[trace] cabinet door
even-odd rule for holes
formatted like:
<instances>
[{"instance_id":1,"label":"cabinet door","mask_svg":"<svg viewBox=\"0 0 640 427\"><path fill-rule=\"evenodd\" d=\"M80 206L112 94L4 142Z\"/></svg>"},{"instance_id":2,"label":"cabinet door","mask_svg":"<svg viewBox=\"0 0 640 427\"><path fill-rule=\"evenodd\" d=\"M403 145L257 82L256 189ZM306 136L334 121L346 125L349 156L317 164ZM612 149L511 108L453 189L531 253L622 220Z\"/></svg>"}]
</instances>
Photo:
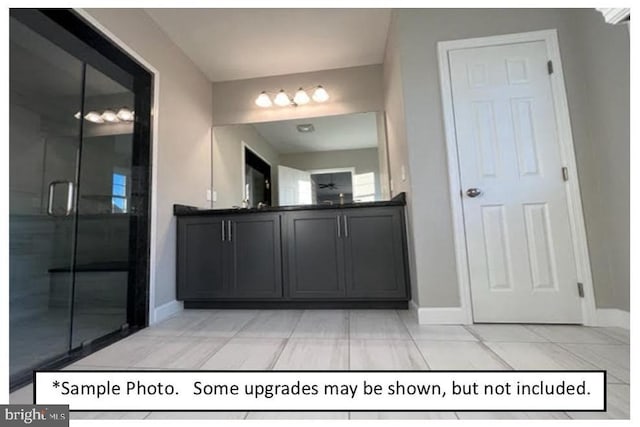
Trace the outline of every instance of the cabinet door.
<instances>
[{"instance_id":1,"label":"cabinet door","mask_svg":"<svg viewBox=\"0 0 640 427\"><path fill-rule=\"evenodd\" d=\"M224 268L225 258L224 254L223 229L222 219L206 217L179 217L178 222L177 275L177 299L182 300L198 300L229 295L229 288L225 279Z\"/></svg>"},{"instance_id":2,"label":"cabinet door","mask_svg":"<svg viewBox=\"0 0 640 427\"><path fill-rule=\"evenodd\" d=\"M346 292L348 297L377 298L406 298L406 273L404 261L403 210L399 207L374 208L345 210L343 216L346 268Z\"/></svg>"},{"instance_id":3,"label":"cabinet door","mask_svg":"<svg viewBox=\"0 0 640 427\"><path fill-rule=\"evenodd\" d=\"M262 214L252 213L233 216L228 218L231 224L231 232L227 239L230 244L230 254L228 266L231 290L233 298L276 298L282 296L282 276L280 226L280 218L278 214Z\"/></svg>"},{"instance_id":4,"label":"cabinet door","mask_svg":"<svg viewBox=\"0 0 640 427\"><path fill-rule=\"evenodd\" d=\"M345 297L344 283L344 253L343 240L340 235L339 214L337 210L320 210L314 211L289 212L286 214L287 280L289 295L292 299Z\"/></svg>"}]
</instances>

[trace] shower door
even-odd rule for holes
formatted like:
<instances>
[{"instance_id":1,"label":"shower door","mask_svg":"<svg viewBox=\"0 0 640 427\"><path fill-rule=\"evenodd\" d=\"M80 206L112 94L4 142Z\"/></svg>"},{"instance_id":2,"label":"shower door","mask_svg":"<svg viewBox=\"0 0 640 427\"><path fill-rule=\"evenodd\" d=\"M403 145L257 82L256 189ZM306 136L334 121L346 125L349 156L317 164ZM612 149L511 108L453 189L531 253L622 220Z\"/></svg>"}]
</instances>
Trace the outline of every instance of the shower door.
<instances>
[{"instance_id":1,"label":"shower door","mask_svg":"<svg viewBox=\"0 0 640 427\"><path fill-rule=\"evenodd\" d=\"M64 24L74 23L73 30L78 31L78 18L67 11L52 12L53 18L40 11L11 11L10 24L10 369L13 384L30 376L33 369L58 363L83 348L85 355L99 340L146 324L148 221L148 148L149 79L143 85L135 74L121 67L64 28Z\"/></svg>"}]
</instances>

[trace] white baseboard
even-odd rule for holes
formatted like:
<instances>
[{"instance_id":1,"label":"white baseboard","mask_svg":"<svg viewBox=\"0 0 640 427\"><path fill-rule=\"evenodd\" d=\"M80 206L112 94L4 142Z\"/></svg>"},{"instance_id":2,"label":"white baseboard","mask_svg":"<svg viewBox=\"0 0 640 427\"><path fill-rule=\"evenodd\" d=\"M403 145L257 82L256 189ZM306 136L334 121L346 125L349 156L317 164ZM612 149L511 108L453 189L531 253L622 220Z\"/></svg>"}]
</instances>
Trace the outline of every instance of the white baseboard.
<instances>
[{"instance_id":1,"label":"white baseboard","mask_svg":"<svg viewBox=\"0 0 640 427\"><path fill-rule=\"evenodd\" d=\"M150 321L150 325L158 323L170 317L183 310L183 303L176 300L174 300L157 307L153 311L153 317Z\"/></svg>"},{"instance_id":2,"label":"white baseboard","mask_svg":"<svg viewBox=\"0 0 640 427\"><path fill-rule=\"evenodd\" d=\"M630 313L626 311L618 309L596 309L595 316L595 326L602 327L618 327L630 330Z\"/></svg>"},{"instance_id":3,"label":"white baseboard","mask_svg":"<svg viewBox=\"0 0 640 427\"><path fill-rule=\"evenodd\" d=\"M461 307L418 307L414 301L410 301L409 306L411 312L416 317L419 324L448 325L461 325L467 323L465 313Z\"/></svg>"}]
</instances>

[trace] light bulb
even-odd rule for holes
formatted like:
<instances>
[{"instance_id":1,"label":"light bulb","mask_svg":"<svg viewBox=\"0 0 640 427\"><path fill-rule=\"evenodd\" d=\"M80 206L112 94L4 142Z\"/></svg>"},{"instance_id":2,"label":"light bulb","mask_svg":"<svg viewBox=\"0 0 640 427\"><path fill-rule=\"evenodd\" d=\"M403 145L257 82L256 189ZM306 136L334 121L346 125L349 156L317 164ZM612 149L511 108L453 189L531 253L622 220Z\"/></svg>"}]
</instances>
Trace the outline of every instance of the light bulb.
<instances>
[{"instance_id":1,"label":"light bulb","mask_svg":"<svg viewBox=\"0 0 640 427\"><path fill-rule=\"evenodd\" d=\"M134 117L133 111L132 111L125 107L123 107L118 110L117 114L117 118L123 121L133 121Z\"/></svg>"},{"instance_id":2,"label":"light bulb","mask_svg":"<svg viewBox=\"0 0 640 427\"><path fill-rule=\"evenodd\" d=\"M329 95L325 89L320 85L318 86L317 86L312 96L313 100L317 102L324 102L328 100L329 99Z\"/></svg>"},{"instance_id":3,"label":"light bulb","mask_svg":"<svg viewBox=\"0 0 640 427\"><path fill-rule=\"evenodd\" d=\"M267 108L272 106L272 102L270 98L266 92L262 91L258 97L256 98L255 103L258 106L263 108Z\"/></svg>"},{"instance_id":4,"label":"light bulb","mask_svg":"<svg viewBox=\"0 0 640 427\"><path fill-rule=\"evenodd\" d=\"M78 112L74 114L74 117L79 120L81 117L81 113L79 110Z\"/></svg>"},{"instance_id":5,"label":"light bulb","mask_svg":"<svg viewBox=\"0 0 640 427\"><path fill-rule=\"evenodd\" d=\"M284 91L285 90L281 89L274 99L274 103L277 105L282 107L287 106L291 104L291 102L288 96Z\"/></svg>"},{"instance_id":6,"label":"light bulb","mask_svg":"<svg viewBox=\"0 0 640 427\"><path fill-rule=\"evenodd\" d=\"M304 90L303 88L299 88L299 89L296 93L293 100L297 105L302 105L307 104L310 100L309 96L308 95Z\"/></svg>"},{"instance_id":7,"label":"light bulb","mask_svg":"<svg viewBox=\"0 0 640 427\"><path fill-rule=\"evenodd\" d=\"M88 121L95 123L104 123L104 120L100 114L94 111L91 111L85 115L84 118Z\"/></svg>"},{"instance_id":8,"label":"light bulb","mask_svg":"<svg viewBox=\"0 0 640 427\"><path fill-rule=\"evenodd\" d=\"M104 121L112 123L116 123L120 121L119 120L115 112L112 110L107 109L103 112L101 116Z\"/></svg>"}]
</instances>

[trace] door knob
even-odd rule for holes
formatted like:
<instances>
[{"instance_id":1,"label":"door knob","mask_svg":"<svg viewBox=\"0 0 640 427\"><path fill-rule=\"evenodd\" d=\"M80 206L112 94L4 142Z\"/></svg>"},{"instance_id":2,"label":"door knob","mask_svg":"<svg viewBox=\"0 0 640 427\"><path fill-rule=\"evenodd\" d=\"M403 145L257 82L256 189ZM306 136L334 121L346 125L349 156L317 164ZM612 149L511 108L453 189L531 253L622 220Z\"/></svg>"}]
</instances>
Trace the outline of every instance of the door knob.
<instances>
[{"instance_id":1,"label":"door knob","mask_svg":"<svg viewBox=\"0 0 640 427\"><path fill-rule=\"evenodd\" d=\"M477 188L469 188L466 192L467 196L473 198L477 197L482 194L481 190Z\"/></svg>"}]
</instances>

